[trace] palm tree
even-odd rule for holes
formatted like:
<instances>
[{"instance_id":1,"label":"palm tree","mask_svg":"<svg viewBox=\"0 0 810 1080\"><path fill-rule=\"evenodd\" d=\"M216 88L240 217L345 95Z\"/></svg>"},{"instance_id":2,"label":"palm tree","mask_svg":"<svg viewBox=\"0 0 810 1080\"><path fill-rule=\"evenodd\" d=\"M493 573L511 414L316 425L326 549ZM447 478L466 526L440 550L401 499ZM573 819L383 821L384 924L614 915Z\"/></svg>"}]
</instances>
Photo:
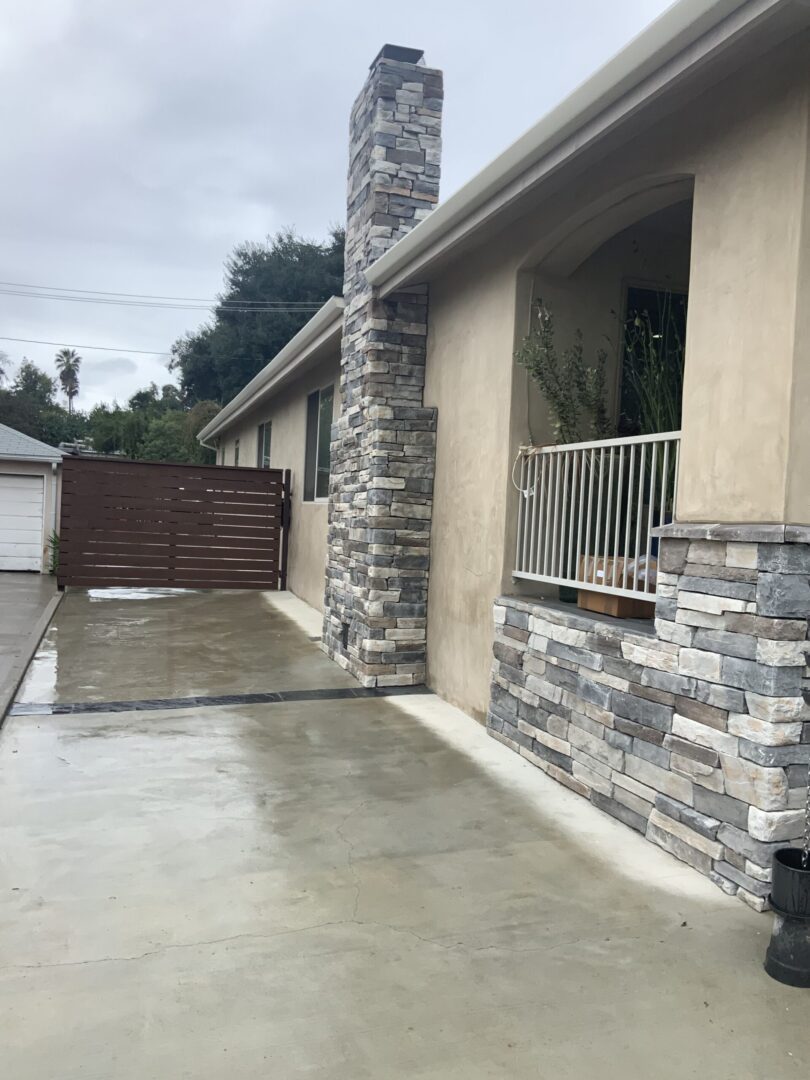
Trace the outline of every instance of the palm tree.
<instances>
[{"instance_id":1,"label":"palm tree","mask_svg":"<svg viewBox=\"0 0 810 1080\"><path fill-rule=\"evenodd\" d=\"M62 348L56 353L55 362L57 368L62 389L68 400L68 412L72 415L73 407L73 399L79 394L79 370L82 358L74 349Z\"/></svg>"}]
</instances>

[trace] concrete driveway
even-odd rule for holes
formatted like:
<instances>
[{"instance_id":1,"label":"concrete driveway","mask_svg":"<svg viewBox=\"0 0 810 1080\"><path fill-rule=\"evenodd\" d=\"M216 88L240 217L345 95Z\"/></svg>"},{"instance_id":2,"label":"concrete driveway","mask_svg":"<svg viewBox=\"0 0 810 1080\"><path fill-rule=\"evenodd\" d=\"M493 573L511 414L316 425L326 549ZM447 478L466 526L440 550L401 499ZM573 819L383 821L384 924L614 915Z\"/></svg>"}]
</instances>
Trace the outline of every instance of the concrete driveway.
<instances>
[{"instance_id":1,"label":"concrete driveway","mask_svg":"<svg viewBox=\"0 0 810 1080\"><path fill-rule=\"evenodd\" d=\"M18 1080L242 1080L286 1078L464 1080L483 1078L725 1078L771 1080L805 1076L810 1052L807 994L769 981L761 966L771 922L722 894L702 878L563 789L493 741L472 721L432 696L356 697L354 682L321 655L303 616L299 625L259 594L68 594L0 736L0 998L3 1074ZM293 617L305 609L286 600Z\"/></svg>"},{"instance_id":2,"label":"concrete driveway","mask_svg":"<svg viewBox=\"0 0 810 1080\"><path fill-rule=\"evenodd\" d=\"M13 572L0 572L0 724L7 709L13 701L15 692L53 612L61 599L54 577L37 573Z\"/></svg>"}]
</instances>

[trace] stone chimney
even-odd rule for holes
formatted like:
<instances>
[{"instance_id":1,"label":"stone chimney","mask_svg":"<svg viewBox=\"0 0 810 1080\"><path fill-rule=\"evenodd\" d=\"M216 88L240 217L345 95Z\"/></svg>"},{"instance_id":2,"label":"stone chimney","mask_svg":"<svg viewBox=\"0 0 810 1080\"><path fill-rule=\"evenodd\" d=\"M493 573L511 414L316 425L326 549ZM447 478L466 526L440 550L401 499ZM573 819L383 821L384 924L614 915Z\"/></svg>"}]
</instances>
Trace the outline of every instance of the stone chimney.
<instances>
[{"instance_id":1,"label":"stone chimney","mask_svg":"<svg viewBox=\"0 0 810 1080\"><path fill-rule=\"evenodd\" d=\"M435 452L436 410L423 407L428 301L427 286L415 285L379 300L366 280L365 270L426 216L438 201L443 84L441 71L424 66L422 51L386 44L375 59L351 113L343 332L341 354L341 415L332 432L328 546L323 643L328 654L367 686L413 685L424 682L430 529Z\"/></svg>"}]
</instances>

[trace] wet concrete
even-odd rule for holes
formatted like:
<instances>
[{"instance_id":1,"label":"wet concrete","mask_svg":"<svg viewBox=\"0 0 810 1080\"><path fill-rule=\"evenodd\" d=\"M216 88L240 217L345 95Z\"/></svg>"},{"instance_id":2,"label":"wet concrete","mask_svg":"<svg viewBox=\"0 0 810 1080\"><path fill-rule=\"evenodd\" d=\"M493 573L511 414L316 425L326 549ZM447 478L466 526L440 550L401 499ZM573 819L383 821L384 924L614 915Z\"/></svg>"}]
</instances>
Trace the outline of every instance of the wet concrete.
<instances>
[{"instance_id":1,"label":"wet concrete","mask_svg":"<svg viewBox=\"0 0 810 1080\"><path fill-rule=\"evenodd\" d=\"M68 591L47 632L17 697L24 702L87 702L300 689L313 686L326 688L358 685L355 680L330 661L317 647L298 648L300 636L290 637L291 622L261 592L101 589Z\"/></svg>"},{"instance_id":2,"label":"wet concrete","mask_svg":"<svg viewBox=\"0 0 810 1080\"><path fill-rule=\"evenodd\" d=\"M202 1080L272 1078L474 1080L486 1078L680 1078L694 1076L763 1080L805 1076L810 1047L807 993L773 984L761 968L770 922L725 897L704 879L552 782L486 736L481 727L431 696L393 701L357 700L201 708L169 712L9 718L0 736L0 998L4 1073L16 1080ZM304 633L287 625L286 669L319 673L320 654ZM133 650L120 650L113 633L108 651L114 681ZM139 645L141 680L148 673L149 636Z\"/></svg>"},{"instance_id":3,"label":"wet concrete","mask_svg":"<svg viewBox=\"0 0 810 1080\"><path fill-rule=\"evenodd\" d=\"M58 599L55 579L48 575L17 572L2 572L0 576L0 723L25 668L37 644L37 638L43 627L38 624Z\"/></svg>"}]
</instances>

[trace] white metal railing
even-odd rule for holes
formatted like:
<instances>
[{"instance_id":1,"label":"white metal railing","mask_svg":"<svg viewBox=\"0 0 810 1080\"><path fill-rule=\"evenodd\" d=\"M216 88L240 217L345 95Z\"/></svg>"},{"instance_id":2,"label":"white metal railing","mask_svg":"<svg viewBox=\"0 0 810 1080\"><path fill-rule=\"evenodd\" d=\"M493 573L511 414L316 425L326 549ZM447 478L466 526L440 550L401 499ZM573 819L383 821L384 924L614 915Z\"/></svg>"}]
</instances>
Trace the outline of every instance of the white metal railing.
<instances>
[{"instance_id":1,"label":"white metal railing","mask_svg":"<svg viewBox=\"0 0 810 1080\"><path fill-rule=\"evenodd\" d=\"M680 431L660 434L542 447L522 447L514 466L520 468L515 577L633 597L655 594L658 543L651 530L671 520L677 494Z\"/></svg>"}]
</instances>

